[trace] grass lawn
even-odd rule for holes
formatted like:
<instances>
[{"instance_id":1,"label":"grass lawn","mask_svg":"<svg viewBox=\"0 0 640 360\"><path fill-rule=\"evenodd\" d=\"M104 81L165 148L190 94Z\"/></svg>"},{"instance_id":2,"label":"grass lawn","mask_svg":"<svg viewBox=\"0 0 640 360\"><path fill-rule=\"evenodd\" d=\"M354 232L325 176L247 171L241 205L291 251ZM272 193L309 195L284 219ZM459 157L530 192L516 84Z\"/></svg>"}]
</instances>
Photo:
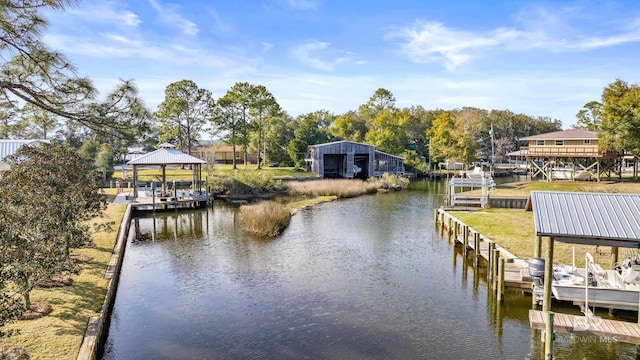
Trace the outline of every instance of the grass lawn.
<instances>
[{"instance_id":1,"label":"grass lawn","mask_svg":"<svg viewBox=\"0 0 640 360\"><path fill-rule=\"evenodd\" d=\"M518 257L529 258L533 256L534 242L536 238L533 220L533 213L518 209L488 209L472 212L450 211L452 215L508 250ZM611 181L591 182L556 182L534 181L502 184L490 193L490 197L528 197L531 190L625 193L640 193L640 184L633 182L615 182ZM594 255L594 259L604 268L611 268L610 248L581 245L575 245L576 266L584 266L584 258L587 251ZM554 246L554 261L571 265L573 245L556 242ZM619 249L619 259L624 258L624 249ZM547 240L543 238L543 257L545 253Z\"/></svg>"},{"instance_id":2,"label":"grass lawn","mask_svg":"<svg viewBox=\"0 0 640 360\"><path fill-rule=\"evenodd\" d=\"M560 181L551 182L541 181L533 181L529 182L519 182L502 184L497 187L497 189L490 192L490 196L495 197L525 197L529 195L530 191L535 190L558 191L602 192L617 193L640 193L640 183L632 182L620 182L608 181L594 182L568 181L564 182ZM473 190L479 193L480 190Z\"/></svg>"},{"instance_id":3,"label":"grass lawn","mask_svg":"<svg viewBox=\"0 0 640 360\"><path fill-rule=\"evenodd\" d=\"M534 244L536 238L533 217L533 212L520 209L487 209L480 211L471 212L455 211L449 211L452 215L520 258L533 258ZM597 251L595 246L575 245L576 266L584 267L585 252L589 251L603 268L610 268L610 247L599 247ZM554 246L554 262L572 264L572 245L556 242ZM542 256L545 256L547 240L543 237L542 248ZM620 251L620 260L623 256L622 249Z\"/></svg>"},{"instance_id":4,"label":"grass lawn","mask_svg":"<svg viewBox=\"0 0 640 360\"><path fill-rule=\"evenodd\" d=\"M96 224L109 224L109 230L97 232L92 236L95 248L78 249L73 252L94 257L91 261L81 264L81 274L73 276L74 282L72 286L48 289L36 289L31 292L31 302L45 302L53 306L53 312L47 316L34 320L23 320L7 325L7 329L18 329L21 334L0 340L2 345L15 345L24 348L29 354L32 359L75 359L79 350L87 322L90 317L98 315L102 305L106 291L108 280L104 278L105 273L117 235L117 231L124 213L126 206L121 204L110 204L103 216L92 221Z\"/></svg>"}]
</instances>

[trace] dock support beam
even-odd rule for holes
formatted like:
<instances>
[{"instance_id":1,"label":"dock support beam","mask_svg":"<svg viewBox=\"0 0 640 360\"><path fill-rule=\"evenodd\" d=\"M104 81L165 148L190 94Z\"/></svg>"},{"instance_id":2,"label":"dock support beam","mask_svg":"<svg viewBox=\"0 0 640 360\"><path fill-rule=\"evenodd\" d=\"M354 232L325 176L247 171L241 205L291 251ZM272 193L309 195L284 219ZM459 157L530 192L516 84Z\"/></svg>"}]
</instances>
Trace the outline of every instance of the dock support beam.
<instances>
[{"instance_id":1,"label":"dock support beam","mask_svg":"<svg viewBox=\"0 0 640 360\"><path fill-rule=\"evenodd\" d=\"M469 233L468 229L465 229L463 236L463 255L466 259L467 253L467 251L469 243Z\"/></svg>"},{"instance_id":2,"label":"dock support beam","mask_svg":"<svg viewBox=\"0 0 640 360\"><path fill-rule=\"evenodd\" d=\"M553 359L554 325L554 313L550 311L545 313L546 319L545 342L545 360L551 360Z\"/></svg>"},{"instance_id":3,"label":"dock support beam","mask_svg":"<svg viewBox=\"0 0 640 360\"><path fill-rule=\"evenodd\" d=\"M543 303L543 313L546 318L545 345L545 359L549 360L553 358L553 333L554 329L553 322L553 314L551 311L551 291L553 275L553 263L554 241L554 237L549 237L545 260L544 296Z\"/></svg>"},{"instance_id":4,"label":"dock support beam","mask_svg":"<svg viewBox=\"0 0 640 360\"><path fill-rule=\"evenodd\" d=\"M487 278L489 285L491 285L493 280L493 263L494 257L495 243L493 242L489 242L488 255L488 261Z\"/></svg>"},{"instance_id":5,"label":"dock support beam","mask_svg":"<svg viewBox=\"0 0 640 360\"><path fill-rule=\"evenodd\" d=\"M499 249L494 248L493 254L492 275L492 288L495 290L497 286L499 273L498 274L499 261L501 257Z\"/></svg>"},{"instance_id":6,"label":"dock support beam","mask_svg":"<svg viewBox=\"0 0 640 360\"><path fill-rule=\"evenodd\" d=\"M542 237L538 236L537 236L535 241L534 244L534 252L533 257L539 258L542 257L542 253L541 255L542 249Z\"/></svg>"},{"instance_id":7,"label":"dock support beam","mask_svg":"<svg viewBox=\"0 0 640 360\"><path fill-rule=\"evenodd\" d=\"M499 260L498 258L498 274L497 295L497 301L502 303L503 299L504 287L505 263L505 259L504 258L500 258Z\"/></svg>"},{"instance_id":8,"label":"dock support beam","mask_svg":"<svg viewBox=\"0 0 640 360\"><path fill-rule=\"evenodd\" d=\"M477 269L479 263L479 259L481 255L480 248L480 233L475 232L474 237L474 259L473 264L475 269L476 268Z\"/></svg>"},{"instance_id":9,"label":"dock support beam","mask_svg":"<svg viewBox=\"0 0 640 360\"><path fill-rule=\"evenodd\" d=\"M554 241L553 237L549 237L546 255L545 264L544 290L543 306L543 310L542 310L545 314L551 310L552 281L553 277L553 259L554 245Z\"/></svg>"},{"instance_id":10,"label":"dock support beam","mask_svg":"<svg viewBox=\"0 0 640 360\"><path fill-rule=\"evenodd\" d=\"M618 262L618 256L619 250L618 252L618 247L613 247L612 245L611 250L611 269L615 269L615 266Z\"/></svg>"}]
</instances>

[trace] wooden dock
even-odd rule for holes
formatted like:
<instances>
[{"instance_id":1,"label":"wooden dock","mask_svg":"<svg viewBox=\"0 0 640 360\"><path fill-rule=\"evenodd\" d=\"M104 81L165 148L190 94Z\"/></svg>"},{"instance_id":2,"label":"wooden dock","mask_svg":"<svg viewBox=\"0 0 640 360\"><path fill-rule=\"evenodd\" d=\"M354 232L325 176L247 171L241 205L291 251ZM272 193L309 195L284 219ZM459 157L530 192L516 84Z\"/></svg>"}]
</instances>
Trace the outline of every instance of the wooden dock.
<instances>
[{"instance_id":1,"label":"wooden dock","mask_svg":"<svg viewBox=\"0 0 640 360\"><path fill-rule=\"evenodd\" d=\"M581 336L590 336L599 338L601 342L622 342L640 345L640 325L636 323L597 318L588 318L584 316L559 313L554 313L553 326L554 324L554 332L573 334ZM544 313L538 310L529 310L529 320L531 328L542 330L546 330L546 325Z\"/></svg>"},{"instance_id":2,"label":"wooden dock","mask_svg":"<svg viewBox=\"0 0 640 360\"><path fill-rule=\"evenodd\" d=\"M532 281L527 272L528 262L524 259L519 259L508 251L451 215L443 209L435 209L435 223L439 225L442 234L447 233L447 238L451 241L462 246L463 250L463 256L467 256L470 251L474 268L482 265L487 267L487 280L489 287L497 292L497 297L499 301L503 300L504 289L511 289L526 292L533 292Z\"/></svg>"},{"instance_id":3,"label":"wooden dock","mask_svg":"<svg viewBox=\"0 0 640 360\"><path fill-rule=\"evenodd\" d=\"M518 260L515 256L499 246L497 246L500 258L505 260L504 271L504 284L505 288L509 288L522 290L528 292L532 292L532 279L528 276L527 267L522 261L515 261ZM481 235L479 244L480 252L480 257L488 264L490 257L489 253L490 249L490 241ZM467 249L475 254L475 241L467 241ZM454 240L459 244L464 246L464 234L459 234Z\"/></svg>"},{"instance_id":4,"label":"wooden dock","mask_svg":"<svg viewBox=\"0 0 640 360\"><path fill-rule=\"evenodd\" d=\"M169 210L184 209L204 207L208 205L210 200L207 193L193 196L169 197L158 197L154 198L150 197L140 197L134 198L129 194L119 194L114 202L127 203L136 211L156 211Z\"/></svg>"}]
</instances>

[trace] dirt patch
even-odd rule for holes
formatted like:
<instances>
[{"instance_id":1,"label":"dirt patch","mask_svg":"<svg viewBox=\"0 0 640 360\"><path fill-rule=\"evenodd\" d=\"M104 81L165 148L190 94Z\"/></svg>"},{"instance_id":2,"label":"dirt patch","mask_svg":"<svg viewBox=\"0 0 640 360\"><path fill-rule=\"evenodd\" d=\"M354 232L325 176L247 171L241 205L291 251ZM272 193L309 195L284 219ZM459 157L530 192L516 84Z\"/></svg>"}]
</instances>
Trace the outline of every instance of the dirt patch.
<instances>
[{"instance_id":1,"label":"dirt patch","mask_svg":"<svg viewBox=\"0 0 640 360\"><path fill-rule=\"evenodd\" d=\"M73 283L73 279L69 276L57 275L59 276L53 276L40 282L38 286L42 288L51 288L58 287L71 286Z\"/></svg>"},{"instance_id":2,"label":"dirt patch","mask_svg":"<svg viewBox=\"0 0 640 360\"><path fill-rule=\"evenodd\" d=\"M32 303L30 309L24 312L20 319L24 320L31 320L40 318L49 314L53 311L52 306L46 303L36 302L37 303Z\"/></svg>"},{"instance_id":3,"label":"dirt patch","mask_svg":"<svg viewBox=\"0 0 640 360\"><path fill-rule=\"evenodd\" d=\"M30 358L26 351L22 348L17 346L7 345L0 345L0 360L29 360Z\"/></svg>"}]
</instances>

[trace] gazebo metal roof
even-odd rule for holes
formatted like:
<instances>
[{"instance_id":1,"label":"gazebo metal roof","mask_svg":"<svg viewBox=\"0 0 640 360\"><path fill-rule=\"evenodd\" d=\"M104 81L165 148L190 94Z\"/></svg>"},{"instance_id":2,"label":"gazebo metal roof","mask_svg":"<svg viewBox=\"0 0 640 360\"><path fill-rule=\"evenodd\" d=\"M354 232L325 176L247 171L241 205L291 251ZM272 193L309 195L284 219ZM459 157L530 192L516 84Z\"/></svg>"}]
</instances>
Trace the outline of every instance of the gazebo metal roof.
<instances>
[{"instance_id":1,"label":"gazebo metal roof","mask_svg":"<svg viewBox=\"0 0 640 360\"><path fill-rule=\"evenodd\" d=\"M581 244L640 248L640 194L628 194L541 191L532 191L530 200L534 216L536 235L552 237L556 241Z\"/></svg>"},{"instance_id":2,"label":"gazebo metal roof","mask_svg":"<svg viewBox=\"0 0 640 360\"><path fill-rule=\"evenodd\" d=\"M173 145L166 143L160 145L160 148L143 156L138 157L127 162L128 165L135 165L139 166L144 165L157 165L180 164L206 164L206 161L174 149Z\"/></svg>"}]
</instances>

